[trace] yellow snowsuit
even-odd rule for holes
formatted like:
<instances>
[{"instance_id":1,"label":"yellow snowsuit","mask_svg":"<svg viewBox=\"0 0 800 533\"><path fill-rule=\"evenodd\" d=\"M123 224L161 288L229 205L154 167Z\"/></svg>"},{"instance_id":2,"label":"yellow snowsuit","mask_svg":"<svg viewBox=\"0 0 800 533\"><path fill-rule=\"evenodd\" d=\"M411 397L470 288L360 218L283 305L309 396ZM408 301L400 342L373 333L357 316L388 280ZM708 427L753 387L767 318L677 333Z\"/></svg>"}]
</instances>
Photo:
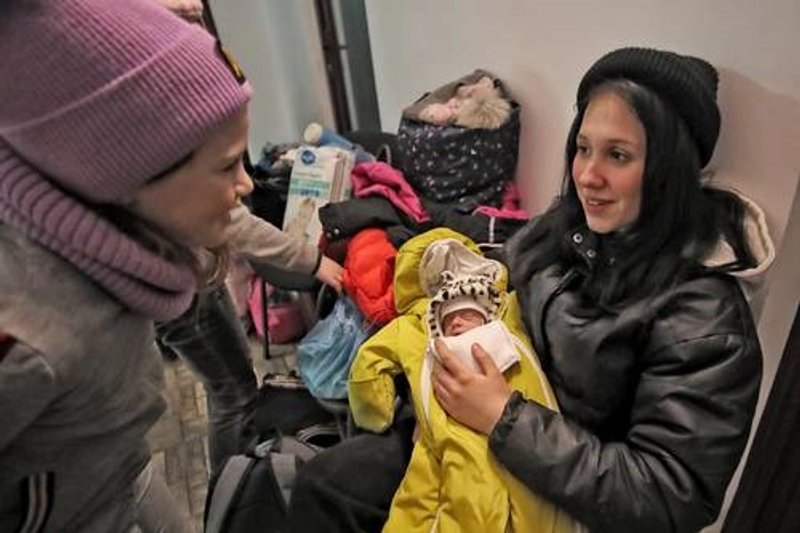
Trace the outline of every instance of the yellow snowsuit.
<instances>
[{"instance_id":1,"label":"yellow snowsuit","mask_svg":"<svg viewBox=\"0 0 800 533\"><path fill-rule=\"evenodd\" d=\"M441 239L456 239L478 254L477 246L465 236L442 227L409 240L398 252L394 282L395 301L399 316L362 344L351 368L349 380L349 398L356 425L380 433L392 424L395 397L394 376L403 372L410 384L415 413L421 429L421 436L414 448L406 475L393 500L389 518L384 527L384 532L442 532L477 533L514 531L522 533L574 531L574 523L568 515L528 490L499 464L489 451L487 437L472 430L449 418L437 402L430 383L432 356L427 353L428 336L424 325L429 298L421 287L419 270L422 257L429 244ZM515 295L506 295L507 273L503 267L499 280L495 284L504 297L497 314L515 338L521 360L504 373L508 383L526 397L557 411L557 406L550 388L525 335Z\"/></svg>"}]
</instances>

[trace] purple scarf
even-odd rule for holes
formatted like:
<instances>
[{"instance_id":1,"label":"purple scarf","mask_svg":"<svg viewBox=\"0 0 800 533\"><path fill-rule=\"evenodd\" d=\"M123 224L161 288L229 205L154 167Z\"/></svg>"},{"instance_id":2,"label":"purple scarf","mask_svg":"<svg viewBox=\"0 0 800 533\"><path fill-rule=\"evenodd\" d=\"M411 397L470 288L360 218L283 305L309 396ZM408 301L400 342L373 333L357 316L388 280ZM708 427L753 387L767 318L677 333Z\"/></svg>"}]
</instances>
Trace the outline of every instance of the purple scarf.
<instances>
[{"instance_id":1,"label":"purple scarf","mask_svg":"<svg viewBox=\"0 0 800 533\"><path fill-rule=\"evenodd\" d=\"M70 262L128 308L158 320L166 320L177 317L189 307L196 288L196 279L189 266L172 263L147 249L91 210L83 203L59 189L34 168L21 159L6 143L0 140L0 221L20 231L46 248Z\"/></svg>"}]
</instances>

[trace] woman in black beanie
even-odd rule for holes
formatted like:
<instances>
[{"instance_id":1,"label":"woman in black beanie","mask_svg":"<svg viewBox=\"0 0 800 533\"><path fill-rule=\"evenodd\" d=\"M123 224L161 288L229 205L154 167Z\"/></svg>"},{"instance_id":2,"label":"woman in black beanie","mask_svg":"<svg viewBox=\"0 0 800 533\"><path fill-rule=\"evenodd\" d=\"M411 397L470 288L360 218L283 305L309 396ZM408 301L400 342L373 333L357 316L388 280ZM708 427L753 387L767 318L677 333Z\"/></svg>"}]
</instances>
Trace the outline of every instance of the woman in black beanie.
<instances>
[{"instance_id":1,"label":"woman in black beanie","mask_svg":"<svg viewBox=\"0 0 800 533\"><path fill-rule=\"evenodd\" d=\"M470 374L446 357L434 383L438 399L454 418L489 436L490 448L497 460L534 491L560 505L593 531L696 531L716 520L727 486L746 445L760 386L761 352L745 291L764 272L774 255L761 211L753 202L737 194L703 185L700 170L709 162L718 136L720 119L716 102L717 72L701 59L651 49L627 48L608 53L589 68L577 92L577 112L567 140L563 194L548 211L518 232L505 249L527 328L558 399L562 413L556 413L502 386L495 373Z\"/></svg>"},{"instance_id":2,"label":"woman in black beanie","mask_svg":"<svg viewBox=\"0 0 800 533\"><path fill-rule=\"evenodd\" d=\"M577 112L567 141L562 195L543 215L534 219L507 243L505 253L526 326L560 405L557 413L510 390L482 346L472 350L483 372L471 372L441 345L436 347L441 359L434 371L434 394L450 416L486 436L495 459L532 490L563 508L592 531L696 531L716 520L728 484L746 445L761 382L761 351L745 291L763 274L775 255L760 208L737 193L709 187L701 182L701 169L709 162L719 133L720 117L716 102L717 70L698 58L653 49L625 48L604 55L585 73L577 93ZM301 471L290 513L297 532L301 525L327 524L326 531L368 531L379 529L392 495L388 487L403 475L403 449L386 434L369 442L349 441L318 456ZM354 484L354 470L379 474Z\"/></svg>"}]
</instances>

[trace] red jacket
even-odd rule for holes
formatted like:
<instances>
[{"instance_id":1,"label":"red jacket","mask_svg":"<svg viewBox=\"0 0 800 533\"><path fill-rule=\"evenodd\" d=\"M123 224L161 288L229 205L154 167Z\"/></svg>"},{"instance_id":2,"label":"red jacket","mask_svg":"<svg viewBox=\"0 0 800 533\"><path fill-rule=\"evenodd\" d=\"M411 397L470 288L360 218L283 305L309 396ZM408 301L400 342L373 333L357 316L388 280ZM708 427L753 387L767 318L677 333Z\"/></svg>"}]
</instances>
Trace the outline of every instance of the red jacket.
<instances>
[{"instance_id":1,"label":"red jacket","mask_svg":"<svg viewBox=\"0 0 800 533\"><path fill-rule=\"evenodd\" d=\"M370 228L361 231L349 240L344 267L343 285L346 291L355 302L366 318L378 325L384 325L397 316L394 302L393 279L397 252L382 229Z\"/></svg>"}]
</instances>

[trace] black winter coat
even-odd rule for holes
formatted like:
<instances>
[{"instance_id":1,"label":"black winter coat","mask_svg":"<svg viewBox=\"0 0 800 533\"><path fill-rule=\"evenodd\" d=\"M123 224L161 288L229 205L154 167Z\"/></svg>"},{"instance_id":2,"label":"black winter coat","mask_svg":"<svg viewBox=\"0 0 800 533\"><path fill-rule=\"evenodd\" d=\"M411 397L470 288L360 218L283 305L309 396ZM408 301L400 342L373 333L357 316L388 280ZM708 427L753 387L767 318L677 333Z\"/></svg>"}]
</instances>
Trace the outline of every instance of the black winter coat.
<instances>
[{"instance_id":1,"label":"black winter coat","mask_svg":"<svg viewBox=\"0 0 800 533\"><path fill-rule=\"evenodd\" d=\"M575 269L560 276L552 267L534 275L524 287L517 287L525 323L561 407L560 415L514 394L490 437L490 448L499 461L530 488L561 506L593 531L638 532L698 531L718 516L727 486L747 442L760 383L761 353L750 309L735 279L725 274L710 274L682 282L619 313L605 312L598 316L583 308L576 290L581 274ZM586 249L583 234L574 243L587 261L594 260L595 251ZM510 262L525 262L524 251L514 249L513 241L508 249Z\"/></svg>"}]
</instances>

